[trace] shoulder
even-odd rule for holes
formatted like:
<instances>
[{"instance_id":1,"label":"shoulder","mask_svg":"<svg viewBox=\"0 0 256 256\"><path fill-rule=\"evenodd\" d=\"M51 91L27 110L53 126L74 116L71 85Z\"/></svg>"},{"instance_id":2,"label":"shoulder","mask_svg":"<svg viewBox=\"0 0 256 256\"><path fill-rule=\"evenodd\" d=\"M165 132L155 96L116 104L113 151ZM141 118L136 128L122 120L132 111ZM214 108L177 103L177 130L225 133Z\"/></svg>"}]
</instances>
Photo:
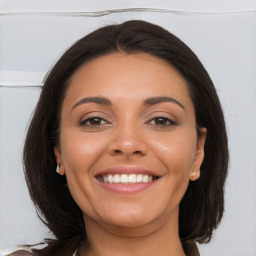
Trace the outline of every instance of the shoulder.
<instances>
[{"instance_id":1,"label":"shoulder","mask_svg":"<svg viewBox=\"0 0 256 256\"><path fill-rule=\"evenodd\" d=\"M7 256L36 256L36 255L33 251L33 250L27 247L20 247L18 248L12 252L6 255Z\"/></svg>"}]
</instances>

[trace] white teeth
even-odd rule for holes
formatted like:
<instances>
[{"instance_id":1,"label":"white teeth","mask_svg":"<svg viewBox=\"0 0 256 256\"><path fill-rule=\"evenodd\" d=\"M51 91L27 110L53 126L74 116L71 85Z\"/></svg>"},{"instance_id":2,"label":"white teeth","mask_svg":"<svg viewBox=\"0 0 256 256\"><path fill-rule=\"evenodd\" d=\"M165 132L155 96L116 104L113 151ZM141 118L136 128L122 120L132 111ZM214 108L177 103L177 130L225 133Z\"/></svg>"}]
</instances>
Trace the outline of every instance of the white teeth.
<instances>
[{"instance_id":1,"label":"white teeth","mask_svg":"<svg viewBox=\"0 0 256 256\"><path fill-rule=\"evenodd\" d=\"M129 179L127 174L121 174L121 180L120 178L121 183L128 183Z\"/></svg>"},{"instance_id":2,"label":"white teeth","mask_svg":"<svg viewBox=\"0 0 256 256\"><path fill-rule=\"evenodd\" d=\"M129 183L136 183L137 181L136 174L130 174L129 177Z\"/></svg>"},{"instance_id":3,"label":"white teeth","mask_svg":"<svg viewBox=\"0 0 256 256\"><path fill-rule=\"evenodd\" d=\"M143 175L142 174L138 174L136 180L138 182L142 182L143 180Z\"/></svg>"},{"instance_id":4,"label":"white teeth","mask_svg":"<svg viewBox=\"0 0 256 256\"><path fill-rule=\"evenodd\" d=\"M113 183L113 177L110 173L107 177L107 182L109 183Z\"/></svg>"},{"instance_id":5,"label":"white teeth","mask_svg":"<svg viewBox=\"0 0 256 256\"><path fill-rule=\"evenodd\" d=\"M116 183L120 183L120 175L119 174L115 174L113 177L113 182Z\"/></svg>"},{"instance_id":6,"label":"white teeth","mask_svg":"<svg viewBox=\"0 0 256 256\"><path fill-rule=\"evenodd\" d=\"M142 174L109 174L105 175L102 175L103 181L105 183L120 183L124 184L131 183L148 183L153 181L153 177L152 175Z\"/></svg>"},{"instance_id":7,"label":"white teeth","mask_svg":"<svg viewBox=\"0 0 256 256\"><path fill-rule=\"evenodd\" d=\"M149 176L148 175L144 175L143 178L143 183L148 183L149 181Z\"/></svg>"}]
</instances>

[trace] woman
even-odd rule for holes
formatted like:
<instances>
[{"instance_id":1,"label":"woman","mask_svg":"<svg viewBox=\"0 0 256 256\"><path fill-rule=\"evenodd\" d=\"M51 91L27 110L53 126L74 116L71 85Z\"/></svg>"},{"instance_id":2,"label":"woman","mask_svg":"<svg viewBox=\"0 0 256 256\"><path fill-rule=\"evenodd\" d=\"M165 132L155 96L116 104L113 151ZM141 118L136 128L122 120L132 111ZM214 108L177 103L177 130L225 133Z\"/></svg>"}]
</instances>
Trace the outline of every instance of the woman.
<instances>
[{"instance_id":1,"label":"woman","mask_svg":"<svg viewBox=\"0 0 256 256\"><path fill-rule=\"evenodd\" d=\"M223 114L216 91L208 74L196 56L184 43L161 27L142 21L129 21L122 24L103 27L95 31L76 42L60 59L48 75L27 134L24 150L24 162L25 174L31 196L43 221L49 228L57 239L48 239L45 249L32 251L36 255L124 255L192 256L199 255L195 242L206 243L210 241L213 231L221 221L224 208L223 195L228 163L227 139Z\"/></svg>"}]
</instances>

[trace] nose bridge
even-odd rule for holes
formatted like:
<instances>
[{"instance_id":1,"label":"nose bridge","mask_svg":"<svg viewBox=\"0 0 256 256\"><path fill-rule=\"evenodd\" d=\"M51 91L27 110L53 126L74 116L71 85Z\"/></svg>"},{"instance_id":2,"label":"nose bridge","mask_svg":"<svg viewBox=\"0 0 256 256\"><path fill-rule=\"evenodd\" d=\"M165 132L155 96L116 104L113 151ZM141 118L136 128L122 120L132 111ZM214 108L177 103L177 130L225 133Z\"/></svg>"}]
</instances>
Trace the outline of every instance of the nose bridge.
<instances>
[{"instance_id":1,"label":"nose bridge","mask_svg":"<svg viewBox=\"0 0 256 256\"><path fill-rule=\"evenodd\" d=\"M109 146L109 150L111 154L121 154L129 156L132 155L138 155L138 154L142 155L146 154L147 150L147 143L144 139L142 128L143 127L136 122L132 121L128 118L125 122L120 122L116 128L115 133L112 140L111 141Z\"/></svg>"}]
</instances>

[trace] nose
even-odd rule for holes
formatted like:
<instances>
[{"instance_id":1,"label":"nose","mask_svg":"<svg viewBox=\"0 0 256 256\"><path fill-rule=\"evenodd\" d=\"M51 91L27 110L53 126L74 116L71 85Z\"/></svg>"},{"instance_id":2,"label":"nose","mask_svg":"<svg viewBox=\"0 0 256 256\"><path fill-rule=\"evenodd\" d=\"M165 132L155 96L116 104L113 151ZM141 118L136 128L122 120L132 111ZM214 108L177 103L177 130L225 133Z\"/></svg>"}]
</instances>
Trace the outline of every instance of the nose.
<instances>
[{"instance_id":1,"label":"nose","mask_svg":"<svg viewBox=\"0 0 256 256\"><path fill-rule=\"evenodd\" d=\"M136 156L143 156L147 154L148 149L148 145L146 140L139 129L135 127L131 127L125 126L127 127L119 127L115 132L115 134L109 144L108 149L108 153L114 156L118 156L116 155L127 157L125 158L130 158Z\"/></svg>"}]
</instances>

